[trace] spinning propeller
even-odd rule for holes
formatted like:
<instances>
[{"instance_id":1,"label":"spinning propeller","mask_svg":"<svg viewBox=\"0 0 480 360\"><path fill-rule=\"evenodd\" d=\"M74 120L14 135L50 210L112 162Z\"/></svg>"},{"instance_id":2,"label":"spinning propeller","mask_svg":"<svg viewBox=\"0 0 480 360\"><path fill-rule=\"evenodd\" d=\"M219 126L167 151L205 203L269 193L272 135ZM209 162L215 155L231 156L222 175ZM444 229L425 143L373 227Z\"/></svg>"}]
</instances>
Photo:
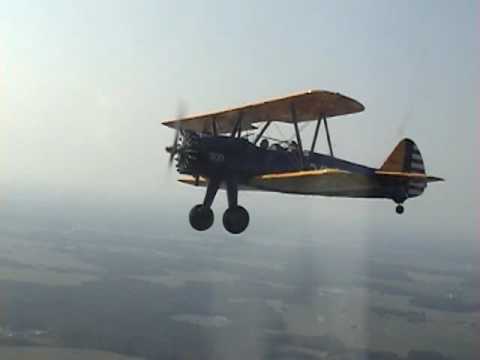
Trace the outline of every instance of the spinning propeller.
<instances>
[{"instance_id":1,"label":"spinning propeller","mask_svg":"<svg viewBox=\"0 0 480 360\"><path fill-rule=\"evenodd\" d=\"M191 167L191 163L197 159L198 152L192 149L192 144L195 143L196 138L195 134L190 131L181 129L178 122L176 125L174 137L172 145L165 148L165 149L169 154L168 167L170 171L174 159L177 157L177 170L182 173L182 172ZM176 119L178 120L184 118L186 113L186 107L183 102L179 102L177 109ZM199 175L195 173L195 185L199 185Z\"/></svg>"},{"instance_id":2,"label":"spinning propeller","mask_svg":"<svg viewBox=\"0 0 480 360\"><path fill-rule=\"evenodd\" d=\"M168 167L171 168L174 158L177 153L179 153L180 148L179 144L180 140L180 136L181 134L183 138L183 133L179 126L177 125L174 136L173 143L171 146L168 146L164 149L170 154L168 163ZM177 108L177 114L176 119L180 119L184 117L186 111L185 110L185 105L181 102L180 102Z\"/></svg>"}]
</instances>

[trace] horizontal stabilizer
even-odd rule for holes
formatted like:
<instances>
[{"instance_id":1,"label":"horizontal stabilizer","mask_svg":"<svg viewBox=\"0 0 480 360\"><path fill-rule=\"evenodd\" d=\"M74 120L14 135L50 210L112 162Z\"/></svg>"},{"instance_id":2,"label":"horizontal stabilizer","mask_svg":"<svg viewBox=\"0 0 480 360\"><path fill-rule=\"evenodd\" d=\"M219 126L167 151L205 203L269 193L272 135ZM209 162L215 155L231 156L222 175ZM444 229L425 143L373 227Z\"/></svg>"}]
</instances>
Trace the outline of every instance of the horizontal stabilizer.
<instances>
[{"instance_id":1,"label":"horizontal stabilizer","mask_svg":"<svg viewBox=\"0 0 480 360\"><path fill-rule=\"evenodd\" d=\"M444 181L444 179L439 177L429 176L425 174L421 173L404 172L386 171L379 170L375 172L378 175L382 175L387 176L396 177L404 179L411 179L422 180L428 182Z\"/></svg>"}]
</instances>

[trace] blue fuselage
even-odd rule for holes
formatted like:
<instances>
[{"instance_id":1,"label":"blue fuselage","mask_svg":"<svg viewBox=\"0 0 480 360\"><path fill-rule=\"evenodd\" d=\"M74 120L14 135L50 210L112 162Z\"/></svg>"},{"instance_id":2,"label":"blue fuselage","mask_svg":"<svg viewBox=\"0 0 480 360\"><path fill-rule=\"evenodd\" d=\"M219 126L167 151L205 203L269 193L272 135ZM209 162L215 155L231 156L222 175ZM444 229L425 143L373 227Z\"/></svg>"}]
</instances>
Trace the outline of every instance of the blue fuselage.
<instances>
[{"instance_id":1,"label":"blue fuselage","mask_svg":"<svg viewBox=\"0 0 480 360\"><path fill-rule=\"evenodd\" d=\"M361 189L342 190L341 192L328 192L323 193L311 192L307 189L297 188L292 191L288 190L284 192L352 197L375 197L396 198L402 190L402 184L389 181L375 174L376 169L319 153L301 152L296 149L289 150L285 149L268 149L257 146L246 139L226 136L202 136L194 141L190 147L188 153L190 157L189 161L179 160L178 167L180 173L209 178L215 177L220 178L226 178L234 176L241 185L248 185L253 177L267 174L284 173L305 170L313 170L327 168L343 170L355 174L361 175L368 180L368 186Z\"/></svg>"}]
</instances>

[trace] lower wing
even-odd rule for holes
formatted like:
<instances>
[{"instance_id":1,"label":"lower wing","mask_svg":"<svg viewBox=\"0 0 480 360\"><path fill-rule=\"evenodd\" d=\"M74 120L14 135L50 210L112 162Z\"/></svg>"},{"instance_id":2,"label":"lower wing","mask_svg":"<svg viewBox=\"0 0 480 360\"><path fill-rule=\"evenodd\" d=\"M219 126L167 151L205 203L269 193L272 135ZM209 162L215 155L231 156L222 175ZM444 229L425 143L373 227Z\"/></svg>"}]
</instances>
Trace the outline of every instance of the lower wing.
<instances>
[{"instance_id":1,"label":"lower wing","mask_svg":"<svg viewBox=\"0 0 480 360\"><path fill-rule=\"evenodd\" d=\"M389 187L387 184L400 185L408 185L409 195L418 195L422 193L428 182L443 181L443 179L418 173L377 171L371 174L367 174L355 173L338 169L330 168L323 169L267 174L253 177L246 184L242 184L239 189L246 190L269 191L296 194L334 196L357 197L388 197ZM207 179L200 177L197 183L194 177L190 176L178 179L180 182L192 185L202 186L206 186Z\"/></svg>"},{"instance_id":2,"label":"lower wing","mask_svg":"<svg viewBox=\"0 0 480 360\"><path fill-rule=\"evenodd\" d=\"M379 190L379 185L374 176L372 176L331 168L325 168L325 169L269 174L254 177L249 183L250 186L266 191L273 191L296 194L335 196L350 196L354 197L361 196L369 196Z\"/></svg>"}]
</instances>

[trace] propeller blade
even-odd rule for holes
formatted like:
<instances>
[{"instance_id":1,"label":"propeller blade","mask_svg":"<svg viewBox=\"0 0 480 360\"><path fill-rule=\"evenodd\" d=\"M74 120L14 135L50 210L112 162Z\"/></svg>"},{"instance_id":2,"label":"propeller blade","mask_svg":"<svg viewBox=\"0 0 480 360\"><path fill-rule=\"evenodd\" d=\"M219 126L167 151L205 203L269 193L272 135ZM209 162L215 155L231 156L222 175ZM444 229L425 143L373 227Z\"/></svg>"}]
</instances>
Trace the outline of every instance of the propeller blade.
<instances>
[{"instance_id":1,"label":"propeller blade","mask_svg":"<svg viewBox=\"0 0 480 360\"><path fill-rule=\"evenodd\" d=\"M166 151L170 154L168 162L168 166L170 170L171 167L175 156L178 152L179 148L179 141L181 133L181 130L177 124L172 145L165 148ZM181 119L186 116L185 115L186 111L186 107L183 101L179 101L177 108L176 120Z\"/></svg>"},{"instance_id":2,"label":"propeller blade","mask_svg":"<svg viewBox=\"0 0 480 360\"><path fill-rule=\"evenodd\" d=\"M173 162L174 157L178 150L178 144L179 134L179 130L177 129L176 128L174 138L173 145L167 148L167 152L171 153L170 154L168 164L168 165L170 169Z\"/></svg>"}]
</instances>

